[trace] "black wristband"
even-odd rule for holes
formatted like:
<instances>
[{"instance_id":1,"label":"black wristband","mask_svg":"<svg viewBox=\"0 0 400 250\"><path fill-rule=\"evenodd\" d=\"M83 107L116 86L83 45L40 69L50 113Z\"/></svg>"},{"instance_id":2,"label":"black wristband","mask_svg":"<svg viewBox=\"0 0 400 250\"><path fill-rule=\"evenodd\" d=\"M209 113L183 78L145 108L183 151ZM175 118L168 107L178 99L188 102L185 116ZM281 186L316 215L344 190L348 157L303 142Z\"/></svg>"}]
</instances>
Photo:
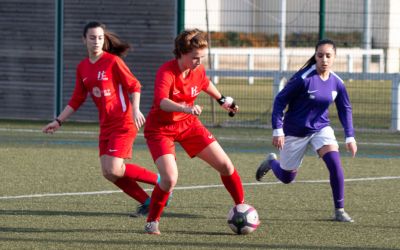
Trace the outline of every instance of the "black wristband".
<instances>
[{"instance_id":1,"label":"black wristband","mask_svg":"<svg viewBox=\"0 0 400 250\"><path fill-rule=\"evenodd\" d=\"M60 125L58 126L62 126L62 123L60 119L56 118L55 117L55 121Z\"/></svg>"},{"instance_id":2,"label":"black wristband","mask_svg":"<svg viewBox=\"0 0 400 250\"><path fill-rule=\"evenodd\" d=\"M217 102L220 104L218 105L223 105L225 102L225 96L221 95L221 98L217 99Z\"/></svg>"}]
</instances>

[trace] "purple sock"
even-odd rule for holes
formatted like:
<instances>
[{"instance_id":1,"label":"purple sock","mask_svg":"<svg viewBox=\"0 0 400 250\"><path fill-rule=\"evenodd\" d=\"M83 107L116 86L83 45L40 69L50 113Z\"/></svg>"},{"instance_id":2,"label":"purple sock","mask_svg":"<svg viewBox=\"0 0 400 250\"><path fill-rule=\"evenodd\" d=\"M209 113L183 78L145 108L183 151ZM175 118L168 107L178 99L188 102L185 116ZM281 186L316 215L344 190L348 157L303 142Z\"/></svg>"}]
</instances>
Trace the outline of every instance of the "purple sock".
<instances>
[{"instance_id":1,"label":"purple sock","mask_svg":"<svg viewBox=\"0 0 400 250\"><path fill-rule=\"evenodd\" d=\"M335 208L343 208L344 206L344 179L343 170L341 165L340 156L339 152L335 151L333 151L326 153L323 157L324 162L325 162L330 174L330 183L332 190L333 197Z\"/></svg>"},{"instance_id":2,"label":"purple sock","mask_svg":"<svg viewBox=\"0 0 400 250\"><path fill-rule=\"evenodd\" d=\"M280 181L286 184L288 184L292 182L295 178L297 174L297 171L287 171L281 168L280 165L279 161L275 160L271 160L270 164L275 175Z\"/></svg>"}]
</instances>

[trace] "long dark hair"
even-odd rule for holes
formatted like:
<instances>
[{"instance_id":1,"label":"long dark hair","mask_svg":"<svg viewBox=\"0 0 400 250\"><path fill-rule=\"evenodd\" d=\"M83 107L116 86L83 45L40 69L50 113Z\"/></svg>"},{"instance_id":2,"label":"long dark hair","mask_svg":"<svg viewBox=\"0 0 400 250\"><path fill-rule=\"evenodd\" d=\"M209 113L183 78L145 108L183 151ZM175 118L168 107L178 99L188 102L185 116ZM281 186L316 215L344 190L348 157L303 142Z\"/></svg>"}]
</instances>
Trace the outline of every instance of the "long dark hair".
<instances>
[{"instance_id":1,"label":"long dark hair","mask_svg":"<svg viewBox=\"0 0 400 250\"><path fill-rule=\"evenodd\" d=\"M83 31L83 37L87 38L86 37L87 31L92 28L96 28L99 27L103 29L104 31L104 41L103 50L110 53L121 57L126 55L131 47L130 44L120 39L115 33L111 32L106 29L106 25L100 22L94 21L86 24Z\"/></svg>"},{"instance_id":2,"label":"long dark hair","mask_svg":"<svg viewBox=\"0 0 400 250\"><path fill-rule=\"evenodd\" d=\"M315 60L316 52L318 50L319 46L323 45L328 44L332 45L334 51L336 54L336 45L333 40L327 39L322 39L317 43L315 47L315 51L312 57L310 57L306 63L299 69L301 70L307 68L314 64L316 64L316 58Z\"/></svg>"}]
</instances>

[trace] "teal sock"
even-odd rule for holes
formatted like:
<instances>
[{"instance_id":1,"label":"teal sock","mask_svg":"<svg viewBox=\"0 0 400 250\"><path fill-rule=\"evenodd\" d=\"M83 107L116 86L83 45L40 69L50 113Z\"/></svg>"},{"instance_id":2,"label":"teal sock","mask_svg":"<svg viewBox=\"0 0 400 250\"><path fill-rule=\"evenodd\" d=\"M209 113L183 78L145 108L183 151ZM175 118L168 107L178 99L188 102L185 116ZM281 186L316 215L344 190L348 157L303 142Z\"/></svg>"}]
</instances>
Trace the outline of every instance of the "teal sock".
<instances>
[{"instance_id":1,"label":"teal sock","mask_svg":"<svg viewBox=\"0 0 400 250\"><path fill-rule=\"evenodd\" d=\"M157 174L157 183L160 183L161 179L161 178L160 174Z\"/></svg>"},{"instance_id":2,"label":"teal sock","mask_svg":"<svg viewBox=\"0 0 400 250\"><path fill-rule=\"evenodd\" d=\"M149 198L147 198L143 204L143 205L148 206L150 205L151 200L150 196Z\"/></svg>"}]
</instances>

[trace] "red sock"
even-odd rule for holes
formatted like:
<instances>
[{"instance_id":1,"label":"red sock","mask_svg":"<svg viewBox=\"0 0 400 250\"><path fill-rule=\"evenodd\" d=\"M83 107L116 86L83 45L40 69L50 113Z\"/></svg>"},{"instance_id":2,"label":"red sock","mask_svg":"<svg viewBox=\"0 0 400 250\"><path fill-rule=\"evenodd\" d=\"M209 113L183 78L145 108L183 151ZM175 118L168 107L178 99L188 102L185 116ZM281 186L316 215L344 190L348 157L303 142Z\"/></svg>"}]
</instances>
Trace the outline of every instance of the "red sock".
<instances>
[{"instance_id":1,"label":"red sock","mask_svg":"<svg viewBox=\"0 0 400 250\"><path fill-rule=\"evenodd\" d=\"M155 185L157 183L158 175L155 173L143 167L133 164L125 164L125 171L124 175L137 181L143 182L149 184Z\"/></svg>"},{"instance_id":2,"label":"red sock","mask_svg":"<svg viewBox=\"0 0 400 250\"><path fill-rule=\"evenodd\" d=\"M159 221L160 218L163 210L170 194L170 192L166 192L161 189L157 183L152 193L150 205L149 209L149 213L147 218L147 222L155 221Z\"/></svg>"},{"instance_id":3,"label":"red sock","mask_svg":"<svg viewBox=\"0 0 400 250\"><path fill-rule=\"evenodd\" d=\"M142 204L146 201L149 196L134 180L129 178L129 177L124 176L124 177L118 179L114 184L120 188L121 190L141 204Z\"/></svg>"},{"instance_id":4,"label":"red sock","mask_svg":"<svg viewBox=\"0 0 400 250\"><path fill-rule=\"evenodd\" d=\"M221 176L222 181L224 185L230 194L236 204L240 204L244 203L244 193L242 184L241 179L238 173L235 169L232 175L228 176Z\"/></svg>"}]
</instances>

